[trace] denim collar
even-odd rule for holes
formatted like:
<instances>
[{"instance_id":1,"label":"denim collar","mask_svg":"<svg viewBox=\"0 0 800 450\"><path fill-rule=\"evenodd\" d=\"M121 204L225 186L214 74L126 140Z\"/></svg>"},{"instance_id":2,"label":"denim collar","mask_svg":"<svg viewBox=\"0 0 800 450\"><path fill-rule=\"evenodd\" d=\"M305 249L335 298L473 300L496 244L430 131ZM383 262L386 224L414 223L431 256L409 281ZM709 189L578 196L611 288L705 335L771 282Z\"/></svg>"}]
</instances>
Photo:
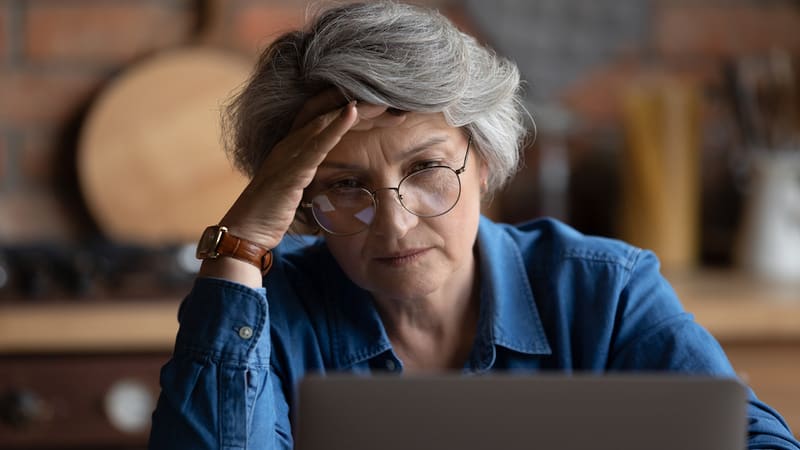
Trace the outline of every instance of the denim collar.
<instances>
[{"instance_id":1,"label":"denim collar","mask_svg":"<svg viewBox=\"0 0 800 450\"><path fill-rule=\"evenodd\" d=\"M472 354L468 363L471 369L480 371L490 369L494 363L497 346L527 355L546 355L552 353L534 301L525 265L518 246L503 228L481 216L477 241L481 279L481 308L477 334ZM346 280L343 286L339 286L341 294L338 307L333 308L331 322L332 363L337 369L344 370L391 350L391 344L370 294L352 283L337 266L341 279Z\"/></svg>"}]
</instances>

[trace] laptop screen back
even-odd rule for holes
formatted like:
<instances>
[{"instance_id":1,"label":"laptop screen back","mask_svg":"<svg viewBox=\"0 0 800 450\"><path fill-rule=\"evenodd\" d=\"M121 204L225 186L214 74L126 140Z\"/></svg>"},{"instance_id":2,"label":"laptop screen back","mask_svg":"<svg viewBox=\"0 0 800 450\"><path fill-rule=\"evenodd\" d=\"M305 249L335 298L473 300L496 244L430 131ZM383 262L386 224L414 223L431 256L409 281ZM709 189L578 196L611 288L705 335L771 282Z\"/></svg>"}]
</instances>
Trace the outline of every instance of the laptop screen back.
<instances>
[{"instance_id":1,"label":"laptop screen back","mask_svg":"<svg viewBox=\"0 0 800 450\"><path fill-rule=\"evenodd\" d=\"M699 377L649 375L547 375L525 376L505 375L465 376L453 374L429 376L371 376L339 375L305 378L300 384L295 429L296 448L300 450L421 450L553 449L564 450L590 449L627 450L728 450L745 448L746 430L746 392L736 380Z\"/></svg>"}]
</instances>

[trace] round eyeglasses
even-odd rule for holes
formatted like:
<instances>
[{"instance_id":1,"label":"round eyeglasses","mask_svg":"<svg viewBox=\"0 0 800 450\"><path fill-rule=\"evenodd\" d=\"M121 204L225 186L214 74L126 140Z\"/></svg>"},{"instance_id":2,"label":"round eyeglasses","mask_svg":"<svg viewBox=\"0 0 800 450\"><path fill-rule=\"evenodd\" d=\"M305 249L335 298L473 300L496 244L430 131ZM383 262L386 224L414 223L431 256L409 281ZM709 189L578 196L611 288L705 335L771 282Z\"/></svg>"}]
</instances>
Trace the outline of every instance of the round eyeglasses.
<instances>
[{"instance_id":1,"label":"round eyeglasses","mask_svg":"<svg viewBox=\"0 0 800 450\"><path fill-rule=\"evenodd\" d=\"M366 230L374 219L378 201L375 193L381 190L392 190L396 192L399 202L406 211L419 217L428 218L442 215L453 209L460 198L461 190L460 174L465 171L471 142L471 136L468 141L463 164L457 169L442 165L422 168L405 176L396 187L379 188L371 191L363 187L345 186L334 186L301 203L302 207L309 208L316 223L327 233L335 235L351 235Z\"/></svg>"}]
</instances>

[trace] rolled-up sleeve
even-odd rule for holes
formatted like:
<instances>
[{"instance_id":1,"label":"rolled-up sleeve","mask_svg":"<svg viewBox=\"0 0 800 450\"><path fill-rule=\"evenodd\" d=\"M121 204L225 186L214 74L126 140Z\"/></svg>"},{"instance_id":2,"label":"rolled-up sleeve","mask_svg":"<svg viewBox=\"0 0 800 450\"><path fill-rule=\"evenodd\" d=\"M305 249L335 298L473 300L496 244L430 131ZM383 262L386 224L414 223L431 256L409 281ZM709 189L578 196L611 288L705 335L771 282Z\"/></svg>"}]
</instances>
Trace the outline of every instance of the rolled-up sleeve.
<instances>
[{"instance_id":1,"label":"rolled-up sleeve","mask_svg":"<svg viewBox=\"0 0 800 450\"><path fill-rule=\"evenodd\" d=\"M200 278L182 304L178 316L180 325L173 356L163 368L160 375L161 393L154 413L149 445L150 449L270 449L284 447L276 431L275 403L286 402L274 396L283 396L281 389L274 389L270 364L271 347L268 303L264 289L255 289L220 279Z\"/></svg>"}]
</instances>

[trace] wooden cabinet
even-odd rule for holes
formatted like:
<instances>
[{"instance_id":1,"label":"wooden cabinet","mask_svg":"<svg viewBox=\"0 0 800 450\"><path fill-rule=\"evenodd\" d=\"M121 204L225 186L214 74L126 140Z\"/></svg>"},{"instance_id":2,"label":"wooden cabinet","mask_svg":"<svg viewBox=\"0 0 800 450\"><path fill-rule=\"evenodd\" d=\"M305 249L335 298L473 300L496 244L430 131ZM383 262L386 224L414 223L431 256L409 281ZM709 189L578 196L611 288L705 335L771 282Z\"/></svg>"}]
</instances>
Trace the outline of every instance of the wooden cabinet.
<instances>
[{"instance_id":1,"label":"wooden cabinet","mask_svg":"<svg viewBox=\"0 0 800 450\"><path fill-rule=\"evenodd\" d=\"M723 344L726 352L735 367L742 377L754 390L759 398L778 410L787 421L795 434L800 439L800 339L796 342L774 342L770 343L748 342L727 342Z\"/></svg>"},{"instance_id":2,"label":"wooden cabinet","mask_svg":"<svg viewBox=\"0 0 800 450\"><path fill-rule=\"evenodd\" d=\"M177 328L177 300L168 299L148 302L77 302L0 305L0 448L9 450L85 448L126 449L145 449L149 432L150 416L159 392L158 380L160 369L169 357Z\"/></svg>"},{"instance_id":3,"label":"wooden cabinet","mask_svg":"<svg viewBox=\"0 0 800 450\"><path fill-rule=\"evenodd\" d=\"M49 354L0 356L0 448L9 450L80 448L128 449L145 448L150 428L150 417L159 392L158 374L169 355L133 353L109 354Z\"/></svg>"}]
</instances>

